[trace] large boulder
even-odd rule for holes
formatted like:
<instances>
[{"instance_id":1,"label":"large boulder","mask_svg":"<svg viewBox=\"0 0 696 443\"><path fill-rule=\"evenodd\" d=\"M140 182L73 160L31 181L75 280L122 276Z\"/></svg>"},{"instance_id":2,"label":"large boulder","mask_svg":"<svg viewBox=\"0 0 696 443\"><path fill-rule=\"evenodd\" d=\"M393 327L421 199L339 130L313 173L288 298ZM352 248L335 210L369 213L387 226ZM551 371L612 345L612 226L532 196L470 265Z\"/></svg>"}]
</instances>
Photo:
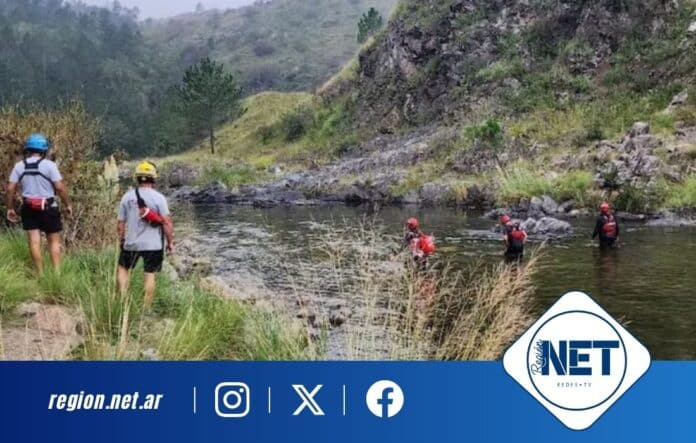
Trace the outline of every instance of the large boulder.
<instances>
[{"instance_id":1,"label":"large boulder","mask_svg":"<svg viewBox=\"0 0 696 443\"><path fill-rule=\"evenodd\" d=\"M199 178L200 170L195 167L181 163L176 163L167 167L164 173L165 183L171 188L180 188L184 186L193 186Z\"/></svg>"},{"instance_id":2,"label":"large boulder","mask_svg":"<svg viewBox=\"0 0 696 443\"><path fill-rule=\"evenodd\" d=\"M555 214L558 210L558 204L555 200L550 197L546 195L542 197L542 209L545 214Z\"/></svg>"},{"instance_id":3,"label":"large boulder","mask_svg":"<svg viewBox=\"0 0 696 443\"><path fill-rule=\"evenodd\" d=\"M543 236L562 236L572 233L572 227L568 222L551 217L543 217L537 220L533 218L529 218L521 223L520 222L520 227L532 235Z\"/></svg>"}]
</instances>

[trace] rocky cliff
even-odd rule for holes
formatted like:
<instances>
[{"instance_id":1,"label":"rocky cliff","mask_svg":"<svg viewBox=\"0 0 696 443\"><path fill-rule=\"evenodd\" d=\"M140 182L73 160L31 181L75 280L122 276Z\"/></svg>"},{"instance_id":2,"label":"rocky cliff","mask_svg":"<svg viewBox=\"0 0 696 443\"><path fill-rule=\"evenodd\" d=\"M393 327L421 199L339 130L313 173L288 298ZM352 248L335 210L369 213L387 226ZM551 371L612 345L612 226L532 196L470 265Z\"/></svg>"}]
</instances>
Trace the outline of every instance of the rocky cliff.
<instances>
[{"instance_id":1,"label":"rocky cliff","mask_svg":"<svg viewBox=\"0 0 696 443\"><path fill-rule=\"evenodd\" d=\"M403 0L386 31L359 55L358 75L351 90L361 126L375 126L382 132L393 132L405 126L418 126L428 122L464 118L474 112L515 112L515 96L536 87L533 76L552 69L563 72L563 78L557 79L553 92L558 100L590 98L597 89L581 83L600 81L607 75L620 76L620 83L633 82L645 90L676 79L693 80L694 46L689 27L694 31L693 3L687 1L635 0L563 1L549 0Z\"/></svg>"}]
</instances>

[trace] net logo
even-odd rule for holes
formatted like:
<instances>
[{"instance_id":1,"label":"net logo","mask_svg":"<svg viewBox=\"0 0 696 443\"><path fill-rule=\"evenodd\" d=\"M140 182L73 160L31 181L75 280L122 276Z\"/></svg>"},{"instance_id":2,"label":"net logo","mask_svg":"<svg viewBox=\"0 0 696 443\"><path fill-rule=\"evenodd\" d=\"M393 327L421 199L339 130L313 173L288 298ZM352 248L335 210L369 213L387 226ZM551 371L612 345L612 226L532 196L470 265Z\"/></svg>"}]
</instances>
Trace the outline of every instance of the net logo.
<instances>
[{"instance_id":1,"label":"net logo","mask_svg":"<svg viewBox=\"0 0 696 443\"><path fill-rule=\"evenodd\" d=\"M564 424L571 429L580 430L588 428L608 410L650 367L650 355L646 348L585 293L572 292L561 297L506 353L503 360L505 371Z\"/></svg>"},{"instance_id":2,"label":"net logo","mask_svg":"<svg viewBox=\"0 0 696 443\"><path fill-rule=\"evenodd\" d=\"M404 404L404 395L402 390L399 385L392 381L388 380L381 380L373 384L368 390L366 396L366 402L369 410L376 416L382 418L391 418L398 414L401 410Z\"/></svg>"}]
</instances>

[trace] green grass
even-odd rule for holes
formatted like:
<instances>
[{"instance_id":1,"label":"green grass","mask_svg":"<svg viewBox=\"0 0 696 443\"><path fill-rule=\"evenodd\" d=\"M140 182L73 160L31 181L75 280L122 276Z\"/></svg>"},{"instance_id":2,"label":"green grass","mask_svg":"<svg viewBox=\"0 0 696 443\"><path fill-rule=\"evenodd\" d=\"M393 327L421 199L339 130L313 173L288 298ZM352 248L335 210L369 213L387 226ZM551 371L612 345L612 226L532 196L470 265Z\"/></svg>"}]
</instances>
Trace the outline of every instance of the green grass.
<instances>
[{"instance_id":1,"label":"green grass","mask_svg":"<svg viewBox=\"0 0 696 443\"><path fill-rule=\"evenodd\" d=\"M668 208L678 208L682 209L691 208L696 208L696 176L690 176L681 183L672 185L669 188L666 204Z\"/></svg>"},{"instance_id":2,"label":"green grass","mask_svg":"<svg viewBox=\"0 0 696 443\"><path fill-rule=\"evenodd\" d=\"M499 170L497 179L499 184L497 198L499 202L508 203L516 202L523 198L530 198L535 196L550 195L553 190L553 185L551 181L524 165L520 165L504 170Z\"/></svg>"},{"instance_id":3,"label":"green grass","mask_svg":"<svg viewBox=\"0 0 696 443\"><path fill-rule=\"evenodd\" d=\"M553 188L552 196L560 201L573 199L578 206L588 206L592 203L589 193L593 185L593 175L587 171L571 171L561 176L555 180L555 185Z\"/></svg>"},{"instance_id":4,"label":"green grass","mask_svg":"<svg viewBox=\"0 0 696 443\"><path fill-rule=\"evenodd\" d=\"M204 290L193 281L173 281L162 273L158 277L158 285L153 308L154 317L143 317L142 312L142 273L140 269L134 272L130 289L125 297L118 296L115 285L117 250L92 251L88 250L71 251L65 258L60 275L48 270L41 278L34 277L24 237L13 233L0 234L0 253L3 257L3 263L0 267L0 314L4 318L12 318L14 308L23 301L35 301L77 308L83 317L85 344L74 352L73 357L77 359L139 359L142 349L155 348L162 359L250 359L254 360L275 359L307 359L316 357L316 347L309 342L305 335L289 322L275 314L229 300L224 300Z\"/></svg>"},{"instance_id":5,"label":"green grass","mask_svg":"<svg viewBox=\"0 0 696 443\"><path fill-rule=\"evenodd\" d=\"M233 189L243 185L259 181L261 174L250 167L236 167L212 166L204 170L198 182L203 185L218 181L223 183L229 188Z\"/></svg>"}]
</instances>

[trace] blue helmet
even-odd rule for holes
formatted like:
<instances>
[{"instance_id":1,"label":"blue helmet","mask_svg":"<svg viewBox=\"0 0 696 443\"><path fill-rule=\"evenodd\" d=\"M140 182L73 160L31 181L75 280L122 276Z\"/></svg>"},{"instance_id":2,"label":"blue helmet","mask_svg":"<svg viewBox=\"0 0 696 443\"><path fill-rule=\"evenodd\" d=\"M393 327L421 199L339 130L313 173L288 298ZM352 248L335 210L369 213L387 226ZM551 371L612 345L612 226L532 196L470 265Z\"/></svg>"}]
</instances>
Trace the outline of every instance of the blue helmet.
<instances>
[{"instance_id":1,"label":"blue helmet","mask_svg":"<svg viewBox=\"0 0 696 443\"><path fill-rule=\"evenodd\" d=\"M31 135L27 138L25 144L25 149L33 151L46 152L49 148L49 144L47 138L41 134L36 133Z\"/></svg>"}]
</instances>

